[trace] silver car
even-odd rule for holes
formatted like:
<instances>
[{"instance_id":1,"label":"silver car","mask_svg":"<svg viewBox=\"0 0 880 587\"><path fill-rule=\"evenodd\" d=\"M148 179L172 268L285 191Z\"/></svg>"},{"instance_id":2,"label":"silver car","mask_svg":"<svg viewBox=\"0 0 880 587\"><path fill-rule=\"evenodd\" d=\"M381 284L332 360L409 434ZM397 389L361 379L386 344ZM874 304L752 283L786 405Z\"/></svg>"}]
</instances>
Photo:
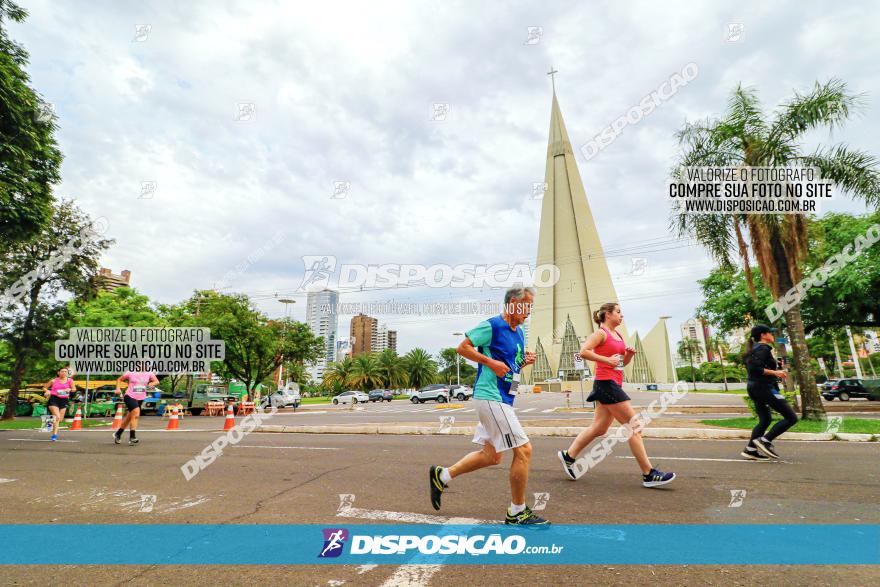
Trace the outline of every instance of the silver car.
<instances>
[{"instance_id":1,"label":"silver car","mask_svg":"<svg viewBox=\"0 0 880 587\"><path fill-rule=\"evenodd\" d=\"M449 387L447 385L439 384L431 384L420 389L411 396L411 402L417 404L432 400L438 403L445 403L449 401L450 395Z\"/></svg>"},{"instance_id":2,"label":"silver car","mask_svg":"<svg viewBox=\"0 0 880 587\"><path fill-rule=\"evenodd\" d=\"M365 392L354 390L352 391L346 391L341 393L333 398L332 403L333 405L346 404L369 403L369 397Z\"/></svg>"}]
</instances>

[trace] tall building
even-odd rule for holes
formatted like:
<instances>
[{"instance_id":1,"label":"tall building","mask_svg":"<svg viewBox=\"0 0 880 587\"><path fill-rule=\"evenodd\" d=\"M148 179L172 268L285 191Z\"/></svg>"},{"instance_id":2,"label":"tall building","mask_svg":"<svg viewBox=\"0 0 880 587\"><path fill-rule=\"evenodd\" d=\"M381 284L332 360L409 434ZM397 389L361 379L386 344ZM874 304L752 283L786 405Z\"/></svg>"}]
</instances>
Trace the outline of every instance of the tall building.
<instances>
[{"instance_id":1,"label":"tall building","mask_svg":"<svg viewBox=\"0 0 880 587\"><path fill-rule=\"evenodd\" d=\"M336 360L336 350L338 314L338 292L327 289L307 293L306 322L313 334L324 338L325 354L307 369L313 381L321 381L328 364Z\"/></svg>"},{"instance_id":2,"label":"tall building","mask_svg":"<svg viewBox=\"0 0 880 587\"><path fill-rule=\"evenodd\" d=\"M531 315L527 348L537 354L535 367L524 374L526 381L539 382L556 376L559 371L575 377L574 356L582 341L597 328L591 317L602 304L618 300L573 152L554 89L552 102L544 181L546 186L543 197L537 253L537 265L552 264L558 268L560 277L555 285L537 288L534 309ZM618 331L626 338L626 329L621 325ZM626 375L632 374L632 362L627 368Z\"/></svg>"},{"instance_id":3,"label":"tall building","mask_svg":"<svg viewBox=\"0 0 880 587\"><path fill-rule=\"evenodd\" d=\"M350 337L352 341L352 356L372 352L374 343L378 330L378 319L362 314L358 314L352 318L350 328Z\"/></svg>"},{"instance_id":4,"label":"tall building","mask_svg":"<svg viewBox=\"0 0 880 587\"><path fill-rule=\"evenodd\" d=\"M373 338L371 347L373 352L380 352L389 348L397 352L397 332L394 330L389 330L385 324L382 324L375 332Z\"/></svg>"},{"instance_id":5,"label":"tall building","mask_svg":"<svg viewBox=\"0 0 880 587\"><path fill-rule=\"evenodd\" d=\"M131 272L127 269L122 271L119 275L113 274L110 268L101 267L94 280L96 288L100 291L111 291L117 288L124 287L130 287L130 282Z\"/></svg>"},{"instance_id":6,"label":"tall building","mask_svg":"<svg viewBox=\"0 0 880 587\"><path fill-rule=\"evenodd\" d=\"M699 353L694 355L694 361L695 365L714 360L714 355L707 342L710 337L709 327L705 320L695 318L691 318L681 324L681 336L682 340L690 339L699 343Z\"/></svg>"}]
</instances>

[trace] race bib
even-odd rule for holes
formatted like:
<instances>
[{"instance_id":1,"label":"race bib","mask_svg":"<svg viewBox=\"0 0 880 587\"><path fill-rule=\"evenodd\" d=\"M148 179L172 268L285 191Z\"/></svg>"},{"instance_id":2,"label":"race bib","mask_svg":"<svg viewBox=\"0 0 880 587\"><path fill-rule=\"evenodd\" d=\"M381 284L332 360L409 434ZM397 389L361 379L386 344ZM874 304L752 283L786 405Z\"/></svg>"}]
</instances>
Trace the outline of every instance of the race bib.
<instances>
[{"instance_id":1,"label":"race bib","mask_svg":"<svg viewBox=\"0 0 880 587\"><path fill-rule=\"evenodd\" d=\"M521 373L513 373L512 380L510 388L511 389L507 392L511 395L516 395L519 384L521 380Z\"/></svg>"}]
</instances>

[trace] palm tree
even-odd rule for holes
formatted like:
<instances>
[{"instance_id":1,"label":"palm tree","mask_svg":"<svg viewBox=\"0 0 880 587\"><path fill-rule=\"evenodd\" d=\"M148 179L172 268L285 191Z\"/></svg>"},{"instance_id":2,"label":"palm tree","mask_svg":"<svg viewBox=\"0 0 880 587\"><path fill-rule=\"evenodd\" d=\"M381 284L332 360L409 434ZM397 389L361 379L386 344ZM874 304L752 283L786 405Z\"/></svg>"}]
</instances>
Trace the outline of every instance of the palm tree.
<instances>
[{"instance_id":1,"label":"palm tree","mask_svg":"<svg viewBox=\"0 0 880 587\"><path fill-rule=\"evenodd\" d=\"M355 356L352 360L352 368L346 383L355 388L367 391L383 386L383 378L376 357L371 353L362 353Z\"/></svg>"},{"instance_id":2,"label":"palm tree","mask_svg":"<svg viewBox=\"0 0 880 587\"><path fill-rule=\"evenodd\" d=\"M738 86L731 96L726 114L722 119L688 124L677 134L682 151L672 177L681 179L684 167L787 166L815 167L819 169L823 180L835 182L838 188L854 197L875 205L880 201L880 174L875 156L840 145L830 148L819 148L811 154L801 153L801 140L808 131L820 128L833 129L845 122L861 103L861 97L848 93L845 84L837 79L823 84L817 83L810 93L803 95L797 93L768 121L762 112L756 91ZM736 250L742 263L752 296L756 297L752 276L748 241L763 278L777 299L801 280L801 264L806 252L807 221L803 214L694 215L680 213L676 206L673 222L680 236L691 236L704 245L722 267L731 268ZM784 318L791 341L796 376L802 400L804 419L818 420L824 418L824 409L810 369L810 359L799 307L795 306L784 312Z\"/></svg>"},{"instance_id":3,"label":"palm tree","mask_svg":"<svg viewBox=\"0 0 880 587\"><path fill-rule=\"evenodd\" d=\"M729 345L724 337L719 334L711 335L707 342L710 348L711 349L717 351L719 358L724 384L725 391L728 391L728 384L725 370L724 359L725 353L729 352Z\"/></svg>"},{"instance_id":4,"label":"palm tree","mask_svg":"<svg viewBox=\"0 0 880 587\"><path fill-rule=\"evenodd\" d=\"M340 361L330 363L325 370L321 384L323 388L329 391L336 389L341 391L345 386L349 385L349 381L353 368L353 364L351 358L347 356Z\"/></svg>"},{"instance_id":5,"label":"palm tree","mask_svg":"<svg viewBox=\"0 0 880 587\"><path fill-rule=\"evenodd\" d=\"M389 348L384 350L378 354L376 358L378 367L378 371L382 379L382 386L389 389L400 389L406 386L408 381L407 372L402 358L400 358L394 350Z\"/></svg>"},{"instance_id":6,"label":"palm tree","mask_svg":"<svg viewBox=\"0 0 880 587\"><path fill-rule=\"evenodd\" d=\"M694 357L700 357L702 354L702 346L699 341L691 338L684 338L679 341L677 352L680 358L688 360L691 368L692 380L694 390L697 390L696 381L696 368L694 364Z\"/></svg>"},{"instance_id":7,"label":"palm tree","mask_svg":"<svg viewBox=\"0 0 880 587\"><path fill-rule=\"evenodd\" d=\"M405 355L404 360L405 368L407 372L410 385L417 389L431 383L433 383L437 375L437 363L433 360L428 352L420 348L415 348Z\"/></svg>"}]
</instances>

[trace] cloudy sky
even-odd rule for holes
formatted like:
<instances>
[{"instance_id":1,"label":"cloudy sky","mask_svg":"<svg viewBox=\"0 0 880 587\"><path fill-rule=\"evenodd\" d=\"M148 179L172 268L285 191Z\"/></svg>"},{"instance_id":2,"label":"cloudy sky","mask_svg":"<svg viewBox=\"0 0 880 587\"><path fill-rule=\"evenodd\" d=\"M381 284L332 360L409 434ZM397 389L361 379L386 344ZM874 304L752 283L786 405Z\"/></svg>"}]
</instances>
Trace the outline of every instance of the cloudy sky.
<instances>
[{"instance_id":1,"label":"cloudy sky","mask_svg":"<svg viewBox=\"0 0 880 587\"><path fill-rule=\"evenodd\" d=\"M58 139L65 156L58 196L75 199L92 217L106 216L115 245L103 255L103 266L133 271L133 286L159 302L177 302L201 287L248 293L268 315L283 315L279 297L297 299L292 315L304 320L305 296L296 292L303 278L303 255L334 255L340 263L403 264L535 262L540 202L531 198L532 183L543 181L551 96L548 69L555 66L557 95L575 151L689 62L698 64L698 77L588 162L578 152L578 164L629 328L645 333L662 313L672 315L673 331L701 302L697 283L713 265L698 246L675 239L668 229L669 206L663 190L677 149L673 134L685 122L720 114L736 83L757 87L768 110L818 80L841 77L853 92L866 93L866 108L845 128L811 135L804 148L839 142L880 154L880 37L875 33L880 11L869 3L779 2L551 2L248 2L23 2L31 14L24 24L10 26L12 36L29 50L33 86L54 106L59 119ZM433 352L454 342L451 333L473 325L480 316L379 316L379 320L398 330L401 352L419 345ZM409 302L458 301L498 298L498 290L409 288L344 294L343 302L390 300ZM863 212L864 206L838 199L823 209ZM446 120L432 120L433 104L449 104ZM644 275L632 275L632 257L648 259ZM344 197L334 199L335 181L351 184ZM541 27L541 37L528 42L528 27ZM347 334L350 316L340 316L339 331ZM253 116L243 116L240 104L253 104ZM155 191L144 193L144 182L155 182Z\"/></svg>"}]
</instances>

